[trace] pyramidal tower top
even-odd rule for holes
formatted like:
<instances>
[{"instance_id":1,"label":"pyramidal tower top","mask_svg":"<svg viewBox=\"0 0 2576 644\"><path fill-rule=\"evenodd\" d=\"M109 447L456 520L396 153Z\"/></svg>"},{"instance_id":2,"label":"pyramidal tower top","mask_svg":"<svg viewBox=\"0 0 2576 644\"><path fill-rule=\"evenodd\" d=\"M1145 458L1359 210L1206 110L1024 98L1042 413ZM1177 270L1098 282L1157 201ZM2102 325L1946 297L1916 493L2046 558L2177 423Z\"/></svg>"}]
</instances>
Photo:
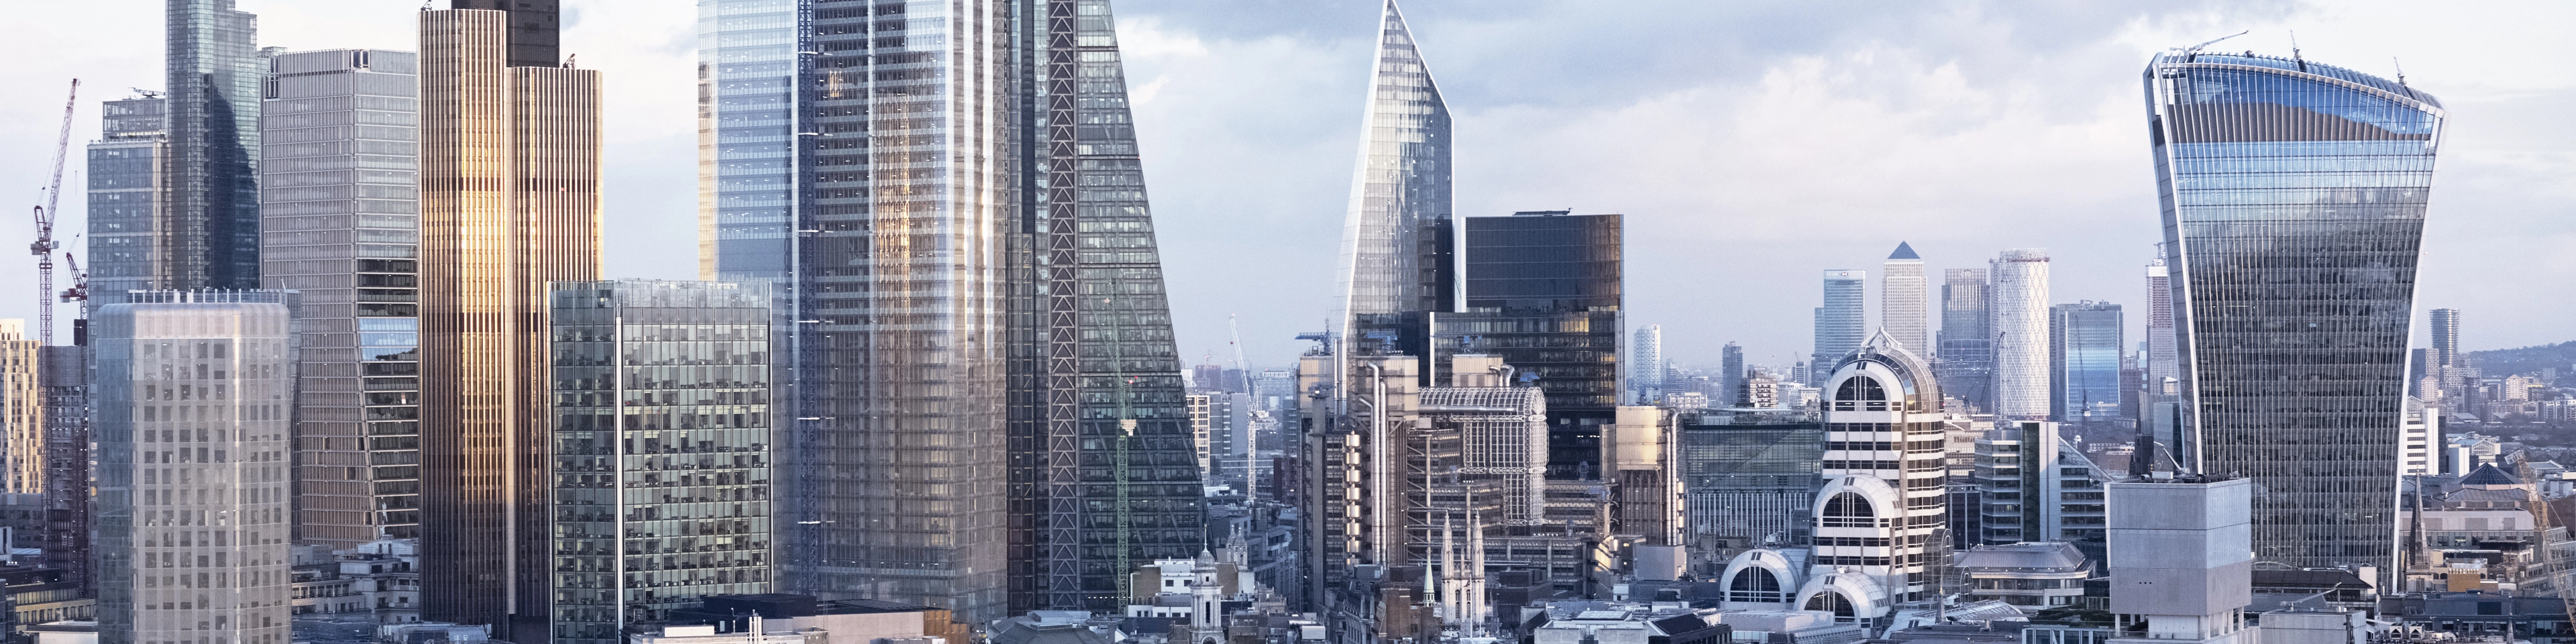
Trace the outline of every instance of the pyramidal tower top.
<instances>
[{"instance_id":1,"label":"pyramidal tower top","mask_svg":"<svg viewBox=\"0 0 2576 644\"><path fill-rule=\"evenodd\" d=\"M1907 242L1900 242L1900 244L1887 259L1892 260L1917 260L1921 259Z\"/></svg>"},{"instance_id":2,"label":"pyramidal tower top","mask_svg":"<svg viewBox=\"0 0 2576 644\"><path fill-rule=\"evenodd\" d=\"M1348 342L1387 343L1400 350L1427 342L1426 332L1404 322L1405 316L1453 309L1455 278L1449 265L1451 212L1451 122L1449 113L1395 1L1384 3L1353 187L1346 218L1339 275L1343 291L1340 334Z\"/></svg>"}]
</instances>

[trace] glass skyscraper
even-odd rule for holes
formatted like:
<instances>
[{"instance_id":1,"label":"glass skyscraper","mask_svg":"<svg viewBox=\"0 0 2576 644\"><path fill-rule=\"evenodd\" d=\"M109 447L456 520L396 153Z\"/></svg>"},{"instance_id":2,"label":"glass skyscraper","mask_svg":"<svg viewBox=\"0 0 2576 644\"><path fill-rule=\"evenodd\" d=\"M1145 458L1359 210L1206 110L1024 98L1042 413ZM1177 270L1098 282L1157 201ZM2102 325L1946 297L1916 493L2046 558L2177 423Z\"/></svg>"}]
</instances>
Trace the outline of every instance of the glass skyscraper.
<instances>
[{"instance_id":1,"label":"glass skyscraper","mask_svg":"<svg viewBox=\"0 0 2576 644\"><path fill-rule=\"evenodd\" d=\"M1449 382L1452 356L1469 352L1497 356L1545 393L1549 419L1547 478L1599 480L1604 476L1602 431L1615 422L1620 399L1620 342L1624 337L1624 218L1617 214L1572 215L1564 211L1529 211L1508 216L1464 218L1465 307L1459 312L1434 314L1436 338L1432 350L1433 382Z\"/></svg>"},{"instance_id":2,"label":"glass skyscraper","mask_svg":"<svg viewBox=\"0 0 2576 644\"><path fill-rule=\"evenodd\" d=\"M152 290L172 282L170 205L164 202L171 174L168 98L149 96L102 103L102 138L87 146L87 181L88 259L82 263L89 272L95 301L103 303L131 290Z\"/></svg>"},{"instance_id":3,"label":"glass skyscraper","mask_svg":"<svg viewBox=\"0 0 2576 644\"><path fill-rule=\"evenodd\" d=\"M2050 383L2053 419L2063 423L2107 423L2121 417L2122 388L2120 374L2122 359L2126 352L2123 311L2119 304L2085 301L2077 303L2056 305L2050 309L2049 334Z\"/></svg>"},{"instance_id":4,"label":"glass skyscraper","mask_svg":"<svg viewBox=\"0 0 2576 644\"><path fill-rule=\"evenodd\" d=\"M1990 264L1990 330L1994 357L1991 413L2003 419L2046 420L2051 411L2049 363L2049 277L2050 257L2044 249L2005 249Z\"/></svg>"},{"instance_id":5,"label":"glass skyscraper","mask_svg":"<svg viewBox=\"0 0 2576 644\"><path fill-rule=\"evenodd\" d=\"M2253 558L2305 568L2357 563L2394 571L2394 511L2411 313L2426 205L2445 113L2437 100L2400 82L2301 59L2200 52L2195 48L2156 55L2143 74L2164 223L2167 265L2173 270L2186 425L2198 450L2181 455L2193 471L2254 481Z\"/></svg>"},{"instance_id":6,"label":"glass skyscraper","mask_svg":"<svg viewBox=\"0 0 2576 644\"><path fill-rule=\"evenodd\" d=\"M297 529L299 541L346 549L380 538L420 537L418 218L418 56L406 51L332 50L280 54L272 58L263 119L261 282L270 288L300 291L305 330L297 435L302 442Z\"/></svg>"},{"instance_id":7,"label":"glass skyscraper","mask_svg":"<svg viewBox=\"0 0 2576 644\"><path fill-rule=\"evenodd\" d=\"M1421 314L1454 310L1453 235L1451 201L1451 116L1394 0L1384 2L1360 150L1343 234L1339 284L1344 286L1337 351L1347 355L1354 348L1383 349L1419 356L1425 353Z\"/></svg>"},{"instance_id":8,"label":"glass skyscraper","mask_svg":"<svg viewBox=\"0 0 2576 644\"><path fill-rule=\"evenodd\" d=\"M973 623L1038 608L1113 610L1133 565L1195 555L1202 546L1200 480L1108 0L915 0L868 5L786 0L701 0L701 271L708 279L771 281L780 300L790 424L781 482L794 528L781 538L784 588L940 606Z\"/></svg>"},{"instance_id":9,"label":"glass skyscraper","mask_svg":"<svg viewBox=\"0 0 2576 644\"><path fill-rule=\"evenodd\" d=\"M1866 272L1857 270L1826 270L1823 275L1823 305L1814 310L1814 355L1809 363L1812 367L1811 378L1820 383L1829 374L1827 365L1836 364L1843 357L1862 345L1868 334L1865 304Z\"/></svg>"},{"instance_id":10,"label":"glass skyscraper","mask_svg":"<svg viewBox=\"0 0 2576 644\"><path fill-rule=\"evenodd\" d=\"M157 283L143 288L172 289L249 289L258 287L260 194L257 174L260 161L261 88L267 69L256 43L256 17L234 9L234 0L166 0L166 58L169 137L165 207Z\"/></svg>"},{"instance_id":11,"label":"glass skyscraper","mask_svg":"<svg viewBox=\"0 0 2576 644\"><path fill-rule=\"evenodd\" d=\"M1950 396L1973 409L1991 411L1992 403L1994 345L1987 269L1946 269L1942 288L1942 316L1935 367Z\"/></svg>"},{"instance_id":12,"label":"glass skyscraper","mask_svg":"<svg viewBox=\"0 0 2576 644\"><path fill-rule=\"evenodd\" d=\"M661 621L671 609L696 606L706 596L766 593L771 589L773 557L772 466L773 449L771 296L766 282L619 281L555 282L551 290L552 440L555 446L551 496L553 592L547 602L551 641L556 644L617 644L630 624Z\"/></svg>"},{"instance_id":13,"label":"glass skyscraper","mask_svg":"<svg viewBox=\"0 0 2576 644\"><path fill-rule=\"evenodd\" d=\"M1921 355L1928 355L1935 349L1928 336L1929 285L1923 261L1908 243L1901 243L1882 264L1881 284L1880 328L1905 347Z\"/></svg>"}]
</instances>

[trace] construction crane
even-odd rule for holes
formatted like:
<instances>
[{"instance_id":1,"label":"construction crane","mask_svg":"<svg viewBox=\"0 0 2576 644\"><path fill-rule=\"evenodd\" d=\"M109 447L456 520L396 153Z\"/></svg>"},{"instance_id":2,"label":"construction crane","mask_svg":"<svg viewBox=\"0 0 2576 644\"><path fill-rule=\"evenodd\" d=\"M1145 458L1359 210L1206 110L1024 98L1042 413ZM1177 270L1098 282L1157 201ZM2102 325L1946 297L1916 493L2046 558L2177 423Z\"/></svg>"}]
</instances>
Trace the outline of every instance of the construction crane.
<instances>
[{"instance_id":1,"label":"construction crane","mask_svg":"<svg viewBox=\"0 0 2576 644\"><path fill-rule=\"evenodd\" d=\"M71 287L62 291L59 295L59 300L65 303L86 302L89 298L89 284L86 272L80 267L72 253L66 251L63 255L67 269L71 272L72 283Z\"/></svg>"},{"instance_id":2,"label":"construction crane","mask_svg":"<svg viewBox=\"0 0 2576 644\"><path fill-rule=\"evenodd\" d=\"M31 254L38 258L38 287L36 291L39 346L51 346L54 324L52 309L56 294L53 289L53 252L61 247L52 237L76 106L79 80L73 78L63 114L50 180L44 189L44 204L34 209L36 236L30 246Z\"/></svg>"},{"instance_id":3,"label":"construction crane","mask_svg":"<svg viewBox=\"0 0 2576 644\"><path fill-rule=\"evenodd\" d=\"M1257 395L1252 386L1252 374L1249 370L1240 336L1239 327L1237 323L1237 316L1229 314L1229 329L1231 336L1230 345L1233 349L1236 369L1241 374L1240 379L1244 394Z\"/></svg>"}]
</instances>

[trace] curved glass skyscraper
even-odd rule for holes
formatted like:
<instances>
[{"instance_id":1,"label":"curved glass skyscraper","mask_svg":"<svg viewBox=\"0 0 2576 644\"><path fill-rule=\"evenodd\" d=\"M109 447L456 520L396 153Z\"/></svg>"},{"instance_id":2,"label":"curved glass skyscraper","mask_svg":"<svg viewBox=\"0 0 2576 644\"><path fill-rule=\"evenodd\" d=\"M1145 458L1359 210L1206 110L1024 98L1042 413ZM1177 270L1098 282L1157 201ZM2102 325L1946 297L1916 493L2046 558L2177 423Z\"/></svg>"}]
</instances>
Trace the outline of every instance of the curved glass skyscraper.
<instances>
[{"instance_id":1,"label":"curved glass skyscraper","mask_svg":"<svg viewBox=\"0 0 2576 644\"><path fill-rule=\"evenodd\" d=\"M2188 444L2177 450L2198 472L2253 479L2255 558L2299 567L2358 564L2392 567L2398 456L2409 326L2422 226L2444 112L2434 97L2386 79L2293 58L2201 53L2195 48L2156 56L2144 73L2178 332Z\"/></svg>"},{"instance_id":2,"label":"curved glass skyscraper","mask_svg":"<svg viewBox=\"0 0 2576 644\"><path fill-rule=\"evenodd\" d=\"M1365 129L1344 231L1340 283L1346 288L1339 322L1344 346L1391 346L1399 352L1424 356L1426 313L1452 311L1455 305L1451 217L1451 122L1448 110L1394 1L1383 4L1381 36L1370 81L1371 95L1364 119Z\"/></svg>"}]
</instances>

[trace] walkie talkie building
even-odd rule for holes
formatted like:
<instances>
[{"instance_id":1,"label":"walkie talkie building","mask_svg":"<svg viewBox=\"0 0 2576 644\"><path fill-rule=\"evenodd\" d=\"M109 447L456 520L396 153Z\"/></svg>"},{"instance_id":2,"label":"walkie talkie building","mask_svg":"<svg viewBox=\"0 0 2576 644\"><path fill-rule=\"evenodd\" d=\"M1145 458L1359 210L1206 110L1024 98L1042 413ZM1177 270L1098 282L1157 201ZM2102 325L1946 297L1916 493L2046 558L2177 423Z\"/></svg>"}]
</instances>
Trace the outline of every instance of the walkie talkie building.
<instances>
[{"instance_id":1,"label":"walkie talkie building","mask_svg":"<svg viewBox=\"0 0 2576 644\"><path fill-rule=\"evenodd\" d=\"M2184 452L2185 466L2211 475L2253 479L2255 559L2301 567L2360 564L2392 569L2399 434L2405 392L2406 354L2422 228L2444 113L2435 98L2399 82L2294 58L2205 53L2194 48L2160 54L2145 71L2144 79L2174 297L2187 430L2197 449Z\"/></svg>"}]
</instances>

